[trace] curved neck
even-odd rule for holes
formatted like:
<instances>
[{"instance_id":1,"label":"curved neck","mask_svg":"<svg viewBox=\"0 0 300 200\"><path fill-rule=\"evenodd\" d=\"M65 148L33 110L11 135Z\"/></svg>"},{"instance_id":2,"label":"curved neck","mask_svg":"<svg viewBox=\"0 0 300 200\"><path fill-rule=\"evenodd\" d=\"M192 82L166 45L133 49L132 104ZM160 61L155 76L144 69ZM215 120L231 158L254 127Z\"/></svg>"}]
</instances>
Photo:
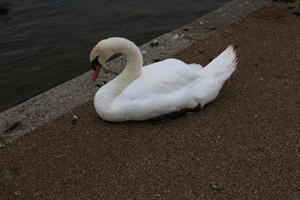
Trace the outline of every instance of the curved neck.
<instances>
[{"instance_id":1,"label":"curved neck","mask_svg":"<svg viewBox=\"0 0 300 200\"><path fill-rule=\"evenodd\" d=\"M138 47L132 42L126 39L120 38L111 38L111 40L115 40L114 44L115 44L113 49L114 53L114 54L119 53L120 53L125 56L126 60L126 65L122 73L117 77L121 77L120 76L124 78L128 81L130 81L128 84L135 79L140 76L143 64L142 54L141 53Z\"/></svg>"},{"instance_id":2,"label":"curved neck","mask_svg":"<svg viewBox=\"0 0 300 200\"><path fill-rule=\"evenodd\" d=\"M120 53L124 55L126 59L126 65L124 69L116 78L109 82L100 89L99 90L99 94L96 94L95 100L100 101L105 104L109 104L133 81L140 76L143 64L142 54L137 46L132 42L126 39L120 38L111 38L107 39L107 43L106 49L107 47L113 54Z\"/></svg>"}]
</instances>

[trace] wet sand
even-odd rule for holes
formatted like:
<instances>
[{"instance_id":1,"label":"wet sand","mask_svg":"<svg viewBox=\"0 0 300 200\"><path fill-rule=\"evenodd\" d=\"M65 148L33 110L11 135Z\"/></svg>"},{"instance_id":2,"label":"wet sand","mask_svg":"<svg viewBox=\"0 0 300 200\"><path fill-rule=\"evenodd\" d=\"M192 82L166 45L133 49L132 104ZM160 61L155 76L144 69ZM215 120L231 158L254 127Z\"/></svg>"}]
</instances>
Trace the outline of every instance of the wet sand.
<instances>
[{"instance_id":1,"label":"wet sand","mask_svg":"<svg viewBox=\"0 0 300 200\"><path fill-rule=\"evenodd\" d=\"M113 123L104 122L95 114L91 102L83 105L54 120L47 125L28 134L0 150L0 199L300 199L300 139L299 116L300 16L293 15L294 9L288 9L289 6L299 6L299 2L294 3L274 3L222 30L213 30L210 36L174 56L187 62L206 64L230 44L234 44L237 48L239 61L238 70L224 86L218 98L198 113L181 117L161 125L153 125L147 122ZM76 124L71 123L74 113L80 118Z\"/></svg>"}]
</instances>

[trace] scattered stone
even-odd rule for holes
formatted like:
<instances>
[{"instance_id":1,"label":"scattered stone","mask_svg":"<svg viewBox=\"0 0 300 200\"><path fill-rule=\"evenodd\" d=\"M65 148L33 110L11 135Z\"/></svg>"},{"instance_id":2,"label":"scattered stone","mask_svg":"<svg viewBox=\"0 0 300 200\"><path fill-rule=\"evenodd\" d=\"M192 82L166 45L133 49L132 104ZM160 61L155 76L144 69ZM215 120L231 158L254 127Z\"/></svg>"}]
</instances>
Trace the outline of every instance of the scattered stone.
<instances>
[{"instance_id":1,"label":"scattered stone","mask_svg":"<svg viewBox=\"0 0 300 200\"><path fill-rule=\"evenodd\" d=\"M72 118L72 124L76 124L78 122L79 118L77 115L74 115Z\"/></svg>"},{"instance_id":2,"label":"scattered stone","mask_svg":"<svg viewBox=\"0 0 300 200\"><path fill-rule=\"evenodd\" d=\"M6 133L10 132L14 130L21 125L21 122L19 121L15 121L17 122L14 122L10 124L8 124L6 129L3 131Z\"/></svg>"},{"instance_id":3,"label":"scattered stone","mask_svg":"<svg viewBox=\"0 0 300 200\"><path fill-rule=\"evenodd\" d=\"M160 60L161 59L155 58L151 60L154 62L159 62Z\"/></svg>"},{"instance_id":4,"label":"scattered stone","mask_svg":"<svg viewBox=\"0 0 300 200\"><path fill-rule=\"evenodd\" d=\"M216 27L212 27L214 26L210 27L209 26L209 30L214 31L212 30L216 30Z\"/></svg>"},{"instance_id":5,"label":"scattered stone","mask_svg":"<svg viewBox=\"0 0 300 200\"><path fill-rule=\"evenodd\" d=\"M199 22L200 25L204 25L204 22L202 21Z\"/></svg>"},{"instance_id":6,"label":"scattered stone","mask_svg":"<svg viewBox=\"0 0 300 200\"><path fill-rule=\"evenodd\" d=\"M150 43L150 45L152 48L155 47L159 45L159 41L155 39L154 38L153 42Z\"/></svg>"},{"instance_id":7,"label":"scattered stone","mask_svg":"<svg viewBox=\"0 0 300 200\"><path fill-rule=\"evenodd\" d=\"M16 196L20 196L21 194L21 192L19 191L15 191L14 194Z\"/></svg>"},{"instance_id":8,"label":"scattered stone","mask_svg":"<svg viewBox=\"0 0 300 200\"><path fill-rule=\"evenodd\" d=\"M187 31L185 32L189 31L189 28L184 28L183 31Z\"/></svg>"},{"instance_id":9,"label":"scattered stone","mask_svg":"<svg viewBox=\"0 0 300 200\"><path fill-rule=\"evenodd\" d=\"M176 33L173 37L174 40L178 39L179 37L178 33L177 35Z\"/></svg>"},{"instance_id":10,"label":"scattered stone","mask_svg":"<svg viewBox=\"0 0 300 200\"><path fill-rule=\"evenodd\" d=\"M210 185L211 188L216 191L219 192L225 189L221 187L216 185L216 184L212 182Z\"/></svg>"},{"instance_id":11,"label":"scattered stone","mask_svg":"<svg viewBox=\"0 0 300 200\"><path fill-rule=\"evenodd\" d=\"M143 54L146 54L147 52L147 50L141 50L142 55Z\"/></svg>"}]
</instances>

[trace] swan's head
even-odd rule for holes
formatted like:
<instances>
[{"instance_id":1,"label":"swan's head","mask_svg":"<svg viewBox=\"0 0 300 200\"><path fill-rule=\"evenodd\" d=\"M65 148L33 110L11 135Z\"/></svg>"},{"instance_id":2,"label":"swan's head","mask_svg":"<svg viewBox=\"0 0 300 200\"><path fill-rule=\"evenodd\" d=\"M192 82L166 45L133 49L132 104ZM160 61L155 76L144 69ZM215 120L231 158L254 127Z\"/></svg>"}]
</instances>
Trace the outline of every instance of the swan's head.
<instances>
[{"instance_id":1,"label":"swan's head","mask_svg":"<svg viewBox=\"0 0 300 200\"><path fill-rule=\"evenodd\" d=\"M111 47L109 39L108 39L98 42L97 44L92 50L90 54L90 63L93 70L92 80L93 78L94 82L98 77L100 70L104 63L106 63L109 59L110 57L114 55L115 51Z\"/></svg>"},{"instance_id":2,"label":"swan's head","mask_svg":"<svg viewBox=\"0 0 300 200\"><path fill-rule=\"evenodd\" d=\"M143 63L142 55L139 49L134 43L127 39L118 37L113 37L99 41L96 46L92 49L90 56L90 62L93 69L93 80L96 80L99 74L100 70L102 66L105 66L105 63L109 61L114 58L113 56L118 53L123 54L124 54L127 59L128 62L131 62L131 65L127 63L129 66L135 65L133 66L137 66L137 69L131 74L139 75L142 67Z\"/></svg>"}]
</instances>

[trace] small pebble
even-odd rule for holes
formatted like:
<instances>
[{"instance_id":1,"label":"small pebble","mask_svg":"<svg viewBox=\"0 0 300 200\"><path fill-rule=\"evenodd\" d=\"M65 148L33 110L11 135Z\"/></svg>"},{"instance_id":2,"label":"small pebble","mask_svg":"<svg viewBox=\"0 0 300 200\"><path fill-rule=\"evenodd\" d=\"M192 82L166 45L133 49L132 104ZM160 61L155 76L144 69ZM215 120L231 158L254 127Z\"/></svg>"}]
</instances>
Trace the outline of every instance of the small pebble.
<instances>
[{"instance_id":1,"label":"small pebble","mask_svg":"<svg viewBox=\"0 0 300 200\"><path fill-rule=\"evenodd\" d=\"M210 185L213 190L214 188L214 190L219 192L220 191L224 190L224 188L218 186L214 183L212 182Z\"/></svg>"},{"instance_id":2,"label":"small pebble","mask_svg":"<svg viewBox=\"0 0 300 200\"><path fill-rule=\"evenodd\" d=\"M75 114L72 118L72 124L76 124L79 119L80 118L76 115Z\"/></svg>"},{"instance_id":3,"label":"small pebble","mask_svg":"<svg viewBox=\"0 0 300 200\"><path fill-rule=\"evenodd\" d=\"M147 52L147 50L141 50L142 55L143 54L146 54Z\"/></svg>"},{"instance_id":4,"label":"small pebble","mask_svg":"<svg viewBox=\"0 0 300 200\"><path fill-rule=\"evenodd\" d=\"M174 40L178 39L179 37L178 33L177 35L176 33L173 37Z\"/></svg>"},{"instance_id":5,"label":"small pebble","mask_svg":"<svg viewBox=\"0 0 300 200\"><path fill-rule=\"evenodd\" d=\"M209 30L214 31L212 30L216 30L216 27L209 27Z\"/></svg>"},{"instance_id":6,"label":"small pebble","mask_svg":"<svg viewBox=\"0 0 300 200\"><path fill-rule=\"evenodd\" d=\"M15 190L14 195L17 196L21 195L21 192L20 191L16 191Z\"/></svg>"},{"instance_id":7,"label":"small pebble","mask_svg":"<svg viewBox=\"0 0 300 200\"><path fill-rule=\"evenodd\" d=\"M184 28L183 31L189 31L189 28Z\"/></svg>"},{"instance_id":8,"label":"small pebble","mask_svg":"<svg viewBox=\"0 0 300 200\"><path fill-rule=\"evenodd\" d=\"M159 45L159 41L155 39L154 38L153 42L150 43L150 46L153 47L158 46Z\"/></svg>"}]
</instances>

